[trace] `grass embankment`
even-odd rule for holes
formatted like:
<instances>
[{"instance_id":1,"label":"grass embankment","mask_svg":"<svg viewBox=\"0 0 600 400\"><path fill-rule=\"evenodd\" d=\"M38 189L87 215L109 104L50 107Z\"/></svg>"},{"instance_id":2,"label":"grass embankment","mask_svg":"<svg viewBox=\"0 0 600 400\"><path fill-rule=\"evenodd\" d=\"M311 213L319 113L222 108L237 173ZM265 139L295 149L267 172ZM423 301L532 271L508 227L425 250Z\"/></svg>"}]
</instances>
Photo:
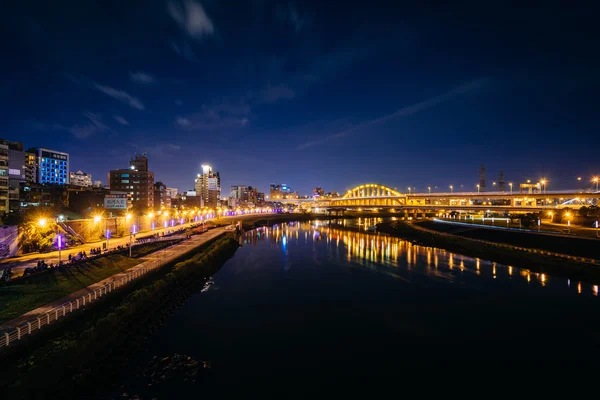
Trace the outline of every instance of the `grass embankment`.
<instances>
[{"instance_id":1,"label":"grass embankment","mask_svg":"<svg viewBox=\"0 0 600 400\"><path fill-rule=\"evenodd\" d=\"M493 226L503 228L523 229L522 225L517 222L510 222L507 224L505 220L496 220L493 222L488 218L484 221L476 219L475 220L469 219L459 219L439 218L451 222L458 222L480 227ZM565 234L568 229L568 224L548 223L541 220L540 230L542 233ZM579 225L571 224L571 236L581 237L596 238L598 237L596 229ZM522 231L529 231L533 233L538 233L537 224L536 226Z\"/></svg>"},{"instance_id":2,"label":"grass embankment","mask_svg":"<svg viewBox=\"0 0 600 400\"><path fill-rule=\"evenodd\" d=\"M175 307L183 302L204 282L206 277L216 272L238 247L237 242L229 237L224 237L202 248L200 252L181 262L163 267L151 276L141 279L136 289L125 296L108 296L112 301L89 312L83 327L80 322L64 328L67 332L36 347L32 346L21 354L16 353L0 364L0 387L7 387L2 398L37 398L42 391L47 398L89 398L98 390L106 391L115 380L118 372L132 354L136 353L144 343L147 337Z\"/></svg>"},{"instance_id":3,"label":"grass embankment","mask_svg":"<svg viewBox=\"0 0 600 400\"><path fill-rule=\"evenodd\" d=\"M545 254L533 250L527 251L518 250L511 246L503 244L484 243L449 234L421 230L409 223L398 221L391 223L378 224L378 231L384 233L414 241L425 246L440 248L456 253L497 262L506 265L527 269L535 272L546 273L578 280L600 282L600 266Z\"/></svg>"},{"instance_id":4,"label":"grass embankment","mask_svg":"<svg viewBox=\"0 0 600 400\"><path fill-rule=\"evenodd\" d=\"M133 246L132 251L132 258L139 258L170 246L181 241L181 239L175 239L171 241L160 241L147 243L139 245ZM125 254L128 254L128 250L126 250Z\"/></svg>"},{"instance_id":5,"label":"grass embankment","mask_svg":"<svg viewBox=\"0 0 600 400\"><path fill-rule=\"evenodd\" d=\"M482 228L482 227L451 224L425 220L415 223L416 225L439 232L477 240L483 240L498 243L541 250L550 252L594 259L600 259L600 241L595 239L581 238L544 234L539 234L535 232L514 231Z\"/></svg>"},{"instance_id":6,"label":"grass embankment","mask_svg":"<svg viewBox=\"0 0 600 400\"><path fill-rule=\"evenodd\" d=\"M96 259L61 270L56 270L52 272L48 271L32 276L20 278L4 286L0 286L0 324L8 321L36 308L66 296L99 281L126 270L140 263L141 260L130 258L117 254Z\"/></svg>"}]
</instances>

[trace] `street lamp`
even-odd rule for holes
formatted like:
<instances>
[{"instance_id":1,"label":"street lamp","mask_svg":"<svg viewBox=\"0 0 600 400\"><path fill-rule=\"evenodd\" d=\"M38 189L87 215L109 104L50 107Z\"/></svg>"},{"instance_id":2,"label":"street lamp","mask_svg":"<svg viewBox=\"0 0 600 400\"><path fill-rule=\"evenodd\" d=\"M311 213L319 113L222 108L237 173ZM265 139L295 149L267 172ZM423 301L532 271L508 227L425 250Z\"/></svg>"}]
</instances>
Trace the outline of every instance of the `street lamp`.
<instances>
[{"instance_id":1,"label":"street lamp","mask_svg":"<svg viewBox=\"0 0 600 400\"><path fill-rule=\"evenodd\" d=\"M592 178L592 182L596 184L596 191L600 191L599 190L600 177L596 176Z\"/></svg>"},{"instance_id":2,"label":"street lamp","mask_svg":"<svg viewBox=\"0 0 600 400\"><path fill-rule=\"evenodd\" d=\"M60 264L61 260L61 250L64 245L62 236L58 231L58 227L57 230L57 236L56 238L59 255L58 256L58 261Z\"/></svg>"},{"instance_id":3,"label":"street lamp","mask_svg":"<svg viewBox=\"0 0 600 400\"><path fill-rule=\"evenodd\" d=\"M453 192L453 187L451 184L449 187L451 191L451 195Z\"/></svg>"},{"instance_id":4,"label":"street lamp","mask_svg":"<svg viewBox=\"0 0 600 400\"><path fill-rule=\"evenodd\" d=\"M546 191L546 187L547 181L546 179L542 179L541 178L540 183L542 186L542 190L545 194Z\"/></svg>"},{"instance_id":5,"label":"street lamp","mask_svg":"<svg viewBox=\"0 0 600 400\"><path fill-rule=\"evenodd\" d=\"M571 234L571 225L570 220L571 214L572 213L568 212L564 215L567 217L568 225L568 233Z\"/></svg>"},{"instance_id":6,"label":"street lamp","mask_svg":"<svg viewBox=\"0 0 600 400\"><path fill-rule=\"evenodd\" d=\"M411 187L408 187L408 191L410 195L411 192Z\"/></svg>"},{"instance_id":7,"label":"street lamp","mask_svg":"<svg viewBox=\"0 0 600 400\"><path fill-rule=\"evenodd\" d=\"M430 195L431 193L431 188L432 187L428 186L428 191Z\"/></svg>"},{"instance_id":8,"label":"street lamp","mask_svg":"<svg viewBox=\"0 0 600 400\"><path fill-rule=\"evenodd\" d=\"M38 221L38 225L43 228L47 225L47 219L45 218L40 218Z\"/></svg>"},{"instance_id":9,"label":"street lamp","mask_svg":"<svg viewBox=\"0 0 600 400\"><path fill-rule=\"evenodd\" d=\"M478 184L476 185L478 192L479 194L480 192L480 184Z\"/></svg>"},{"instance_id":10,"label":"street lamp","mask_svg":"<svg viewBox=\"0 0 600 400\"><path fill-rule=\"evenodd\" d=\"M509 184L511 195L513 191L513 186L512 182L509 182Z\"/></svg>"}]
</instances>

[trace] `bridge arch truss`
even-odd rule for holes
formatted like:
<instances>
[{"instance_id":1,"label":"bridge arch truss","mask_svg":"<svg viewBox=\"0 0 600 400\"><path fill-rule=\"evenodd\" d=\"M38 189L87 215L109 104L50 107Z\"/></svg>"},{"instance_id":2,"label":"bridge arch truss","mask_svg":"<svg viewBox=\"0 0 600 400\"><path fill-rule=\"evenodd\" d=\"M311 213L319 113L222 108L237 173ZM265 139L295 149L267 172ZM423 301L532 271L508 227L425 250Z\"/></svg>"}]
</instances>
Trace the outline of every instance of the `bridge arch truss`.
<instances>
[{"instance_id":1,"label":"bridge arch truss","mask_svg":"<svg viewBox=\"0 0 600 400\"><path fill-rule=\"evenodd\" d=\"M405 203L405 196L401 193L393 189L383 185L375 184L364 184L347 191L342 198L332 200L329 206L342 207L340 206L355 207L402 207Z\"/></svg>"}]
</instances>

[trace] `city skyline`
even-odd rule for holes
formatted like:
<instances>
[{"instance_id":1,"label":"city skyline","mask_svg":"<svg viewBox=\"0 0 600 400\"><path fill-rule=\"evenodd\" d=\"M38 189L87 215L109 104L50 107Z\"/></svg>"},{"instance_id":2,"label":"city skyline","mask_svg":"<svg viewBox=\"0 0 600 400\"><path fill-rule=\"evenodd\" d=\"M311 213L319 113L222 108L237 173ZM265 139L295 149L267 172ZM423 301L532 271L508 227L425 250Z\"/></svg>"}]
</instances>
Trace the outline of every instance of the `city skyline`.
<instances>
[{"instance_id":1,"label":"city skyline","mask_svg":"<svg viewBox=\"0 0 600 400\"><path fill-rule=\"evenodd\" d=\"M135 152L147 152L157 179L182 191L191 189L202 164L210 164L222 174L222 186L253 185L266 192L270 183L287 183L306 196L317 186L341 193L364 182L375 182L406 191L409 186L423 192L428 187L464 186L464 190L476 190L479 165L485 164L491 182L504 170L507 182L548 179L550 188L577 188L597 174L598 123L592 99L600 84L595 70L600 60L589 51L592 36L577 33L591 15L580 9L547 5L543 8L501 9L483 13L481 3L428 7L426 3L406 6L351 8L340 2L218 2L186 0L141 2L115 5L84 2L66 9L39 2L23 2L8 7L3 23L13 41L6 43L9 57L0 67L5 139L70 153L71 171L81 170L105 182L108 170L124 167ZM39 12L34 17L27 6L35 3Z\"/></svg>"}]
</instances>

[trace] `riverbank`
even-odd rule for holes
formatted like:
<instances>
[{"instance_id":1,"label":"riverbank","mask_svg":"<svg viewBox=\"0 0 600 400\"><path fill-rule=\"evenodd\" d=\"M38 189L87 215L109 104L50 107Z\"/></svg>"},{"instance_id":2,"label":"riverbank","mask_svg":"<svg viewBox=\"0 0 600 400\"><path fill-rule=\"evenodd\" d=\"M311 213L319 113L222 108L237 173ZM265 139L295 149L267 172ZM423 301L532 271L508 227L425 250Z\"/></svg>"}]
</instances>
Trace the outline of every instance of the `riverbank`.
<instances>
[{"instance_id":1,"label":"riverbank","mask_svg":"<svg viewBox=\"0 0 600 400\"><path fill-rule=\"evenodd\" d=\"M268 226L288 222L303 222L317 220L338 220L364 218L377 218L400 217L402 214L387 212L346 212L343 216L329 215L325 214L301 213L289 213L262 215L251 215L247 216L225 217L210 222L218 226L225 226L240 221L244 230L248 230L263 226Z\"/></svg>"},{"instance_id":2,"label":"riverbank","mask_svg":"<svg viewBox=\"0 0 600 400\"><path fill-rule=\"evenodd\" d=\"M466 256L488 260L509 266L524 268L534 272L553 274L571 279L596 283L600 283L600 265L579 261L575 257L567 258L560 258L538 250L499 243L494 243L438 232L421 227L417 224L400 221L378 224L378 231L408 240L420 245L448 250L448 251Z\"/></svg>"},{"instance_id":3,"label":"riverbank","mask_svg":"<svg viewBox=\"0 0 600 400\"><path fill-rule=\"evenodd\" d=\"M600 260L600 240L592 238L567 236L527 231L515 230L497 229L451 222L444 222L429 220L422 220L414 223L418 226L441 233L449 234L466 238L535 249L549 252L556 253L589 259Z\"/></svg>"},{"instance_id":4,"label":"riverbank","mask_svg":"<svg viewBox=\"0 0 600 400\"><path fill-rule=\"evenodd\" d=\"M235 253L238 243L227 235L180 262L167 265L139 282L129 293L123 296L111 296L83 318L74 319L61 326L55 337L36 338L37 346L28 346L21 351L4 357L1 364L0 387L7 388L8 392L3 392L3 398L35 398L42 390L48 398L86 398L99 387L105 389L114 379L114 372L127 361L129 356L139 350L145 339L172 311L203 284L207 278L219 269L227 259Z\"/></svg>"}]
</instances>

